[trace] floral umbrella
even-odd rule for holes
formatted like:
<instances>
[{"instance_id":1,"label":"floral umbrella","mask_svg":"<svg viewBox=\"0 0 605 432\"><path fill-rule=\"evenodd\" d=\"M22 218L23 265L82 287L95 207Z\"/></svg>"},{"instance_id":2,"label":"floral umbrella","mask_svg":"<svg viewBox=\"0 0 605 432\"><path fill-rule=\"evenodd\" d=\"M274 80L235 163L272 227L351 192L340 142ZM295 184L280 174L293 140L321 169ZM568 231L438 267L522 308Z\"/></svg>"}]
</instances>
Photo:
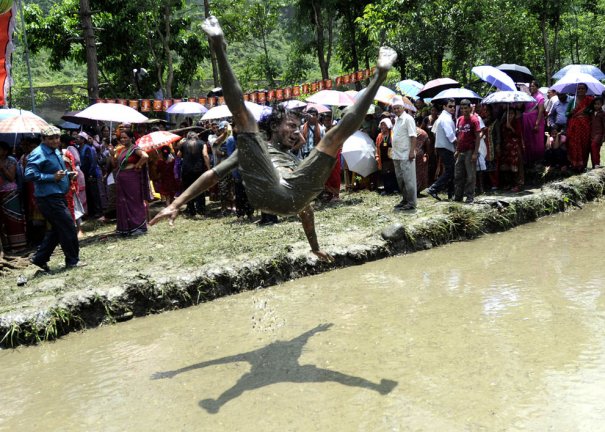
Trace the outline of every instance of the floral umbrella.
<instances>
[{"instance_id":1,"label":"floral umbrella","mask_svg":"<svg viewBox=\"0 0 605 432\"><path fill-rule=\"evenodd\" d=\"M173 133L166 131L156 131L143 136L136 141L136 143L143 151L148 151L160 148L165 145L171 144L180 140L182 137Z\"/></svg>"},{"instance_id":2,"label":"floral umbrella","mask_svg":"<svg viewBox=\"0 0 605 432\"><path fill-rule=\"evenodd\" d=\"M504 103L516 103L535 102L535 99L530 95L522 91L499 91L491 94L484 98L482 102L483 104Z\"/></svg>"}]
</instances>

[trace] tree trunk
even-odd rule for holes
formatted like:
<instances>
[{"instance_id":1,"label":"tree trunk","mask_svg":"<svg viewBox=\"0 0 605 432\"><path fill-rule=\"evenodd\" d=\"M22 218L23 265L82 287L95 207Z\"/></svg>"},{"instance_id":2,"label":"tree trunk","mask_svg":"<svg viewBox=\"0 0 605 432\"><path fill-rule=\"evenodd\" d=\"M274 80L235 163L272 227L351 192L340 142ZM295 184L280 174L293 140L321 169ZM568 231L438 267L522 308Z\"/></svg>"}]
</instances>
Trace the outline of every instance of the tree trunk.
<instances>
[{"instance_id":1,"label":"tree trunk","mask_svg":"<svg viewBox=\"0 0 605 432\"><path fill-rule=\"evenodd\" d=\"M548 40L548 30L545 15L543 15L541 19L542 35L543 39L544 57L544 63L546 76L549 83L552 75L551 64L551 58Z\"/></svg>"},{"instance_id":2,"label":"tree trunk","mask_svg":"<svg viewBox=\"0 0 605 432\"><path fill-rule=\"evenodd\" d=\"M174 75L173 58L171 49L170 45L171 39L171 30L170 26L171 18L171 3L169 2L164 5L164 33L163 44L166 62L167 62L166 94L165 97L168 99L172 98L172 88L174 79Z\"/></svg>"},{"instance_id":3,"label":"tree trunk","mask_svg":"<svg viewBox=\"0 0 605 432\"><path fill-rule=\"evenodd\" d=\"M318 60L322 76L322 79L329 79L329 59L330 58L326 59L325 52L325 42L323 21L321 13L321 7L316 1L312 1L311 3L313 11L315 24L316 36L317 52ZM331 50L328 52L331 53Z\"/></svg>"},{"instance_id":4,"label":"tree trunk","mask_svg":"<svg viewBox=\"0 0 605 432\"><path fill-rule=\"evenodd\" d=\"M98 65L97 54L95 37L92 22L90 5L89 0L80 0L80 20L84 35L84 41L87 64L87 89L89 100L94 101L99 98Z\"/></svg>"},{"instance_id":5,"label":"tree trunk","mask_svg":"<svg viewBox=\"0 0 605 432\"><path fill-rule=\"evenodd\" d=\"M213 75L214 87L218 87L221 85L219 77L218 66L216 55L209 38L208 38L210 53L211 62ZM207 19L210 15L210 7L209 0L204 0L204 10L205 16Z\"/></svg>"}]
</instances>

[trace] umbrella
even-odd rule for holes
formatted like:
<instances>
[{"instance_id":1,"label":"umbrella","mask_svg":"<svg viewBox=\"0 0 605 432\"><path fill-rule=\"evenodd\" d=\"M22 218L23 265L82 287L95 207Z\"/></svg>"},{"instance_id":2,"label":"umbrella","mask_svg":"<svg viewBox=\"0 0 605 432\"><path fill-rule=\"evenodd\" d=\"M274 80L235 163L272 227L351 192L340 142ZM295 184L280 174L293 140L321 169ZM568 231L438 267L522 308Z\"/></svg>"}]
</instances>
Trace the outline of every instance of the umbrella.
<instances>
[{"instance_id":1,"label":"umbrella","mask_svg":"<svg viewBox=\"0 0 605 432\"><path fill-rule=\"evenodd\" d=\"M343 92L353 98L359 93L357 90L347 90Z\"/></svg>"},{"instance_id":2,"label":"umbrella","mask_svg":"<svg viewBox=\"0 0 605 432\"><path fill-rule=\"evenodd\" d=\"M443 90L451 88L457 88L461 85L456 81L450 78L439 78L430 81L425 84L420 91L417 96L421 98L427 98L432 97L436 95Z\"/></svg>"},{"instance_id":3,"label":"umbrella","mask_svg":"<svg viewBox=\"0 0 605 432\"><path fill-rule=\"evenodd\" d=\"M289 110L303 108L307 107L308 104L303 101L302 101L294 99L292 100L285 101L278 104Z\"/></svg>"},{"instance_id":4,"label":"umbrella","mask_svg":"<svg viewBox=\"0 0 605 432\"><path fill-rule=\"evenodd\" d=\"M173 133L166 131L156 131L143 136L136 141L136 143L143 151L148 151L160 148L165 145L173 143L182 139L182 137Z\"/></svg>"},{"instance_id":5,"label":"umbrella","mask_svg":"<svg viewBox=\"0 0 605 432\"><path fill-rule=\"evenodd\" d=\"M166 113L171 114L201 115L206 113L209 110L205 106L196 102L179 102L167 108Z\"/></svg>"},{"instance_id":6,"label":"umbrella","mask_svg":"<svg viewBox=\"0 0 605 432\"><path fill-rule=\"evenodd\" d=\"M534 98L526 93L521 91L499 91L491 94L484 98L482 102L483 104L504 103L518 103L535 102Z\"/></svg>"},{"instance_id":7,"label":"umbrella","mask_svg":"<svg viewBox=\"0 0 605 432\"><path fill-rule=\"evenodd\" d=\"M40 133L42 129L48 128L49 124L38 116L24 115L17 115L19 116L10 117L0 121L0 133Z\"/></svg>"},{"instance_id":8,"label":"umbrella","mask_svg":"<svg viewBox=\"0 0 605 432\"><path fill-rule=\"evenodd\" d=\"M212 120L230 117L232 117L232 114L227 105L220 105L214 107L210 109L202 116L201 120ZM272 108L264 106L251 102L245 101L244 103L249 111L252 113L257 121Z\"/></svg>"},{"instance_id":9,"label":"umbrella","mask_svg":"<svg viewBox=\"0 0 605 432\"><path fill-rule=\"evenodd\" d=\"M81 125L74 123L66 121L65 121L60 124L57 126L61 129L68 130L79 130L81 129Z\"/></svg>"},{"instance_id":10,"label":"umbrella","mask_svg":"<svg viewBox=\"0 0 605 432\"><path fill-rule=\"evenodd\" d=\"M395 86L402 94L414 98L416 98L423 86L423 84L419 82L414 80L406 79L398 82Z\"/></svg>"},{"instance_id":11,"label":"umbrella","mask_svg":"<svg viewBox=\"0 0 605 432\"><path fill-rule=\"evenodd\" d=\"M76 115L82 111L69 111L71 112L66 112L61 118L61 119L66 121L72 123L80 125L97 126L99 122L96 120L78 117Z\"/></svg>"},{"instance_id":12,"label":"umbrella","mask_svg":"<svg viewBox=\"0 0 605 432\"><path fill-rule=\"evenodd\" d=\"M2 120L10 117L14 117L20 115L24 115L36 117L40 119L42 118L38 116L32 112L27 110L17 109L13 108L9 108L7 109L0 109L0 120Z\"/></svg>"},{"instance_id":13,"label":"umbrella","mask_svg":"<svg viewBox=\"0 0 605 432\"><path fill-rule=\"evenodd\" d=\"M312 108L315 108L319 114L329 112L331 112L331 109L323 105L316 104L312 103L308 103L304 109L305 112Z\"/></svg>"},{"instance_id":14,"label":"umbrella","mask_svg":"<svg viewBox=\"0 0 605 432\"><path fill-rule=\"evenodd\" d=\"M437 94L432 100L432 102L441 101L446 101L449 99L455 99L458 104L462 99L468 99L472 102L478 103L482 98L478 94L471 90L463 88L453 88L444 90Z\"/></svg>"},{"instance_id":15,"label":"umbrella","mask_svg":"<svg viewBox=\"0 0 605 432\"><path fill-rule=\"evenodd\" d=\"M377 164L375 158L375 144L369 136L365 132L357 131L345 141L342 148L342 155L347 163L349 170L353 171L364 177L369 175L377 170Z\"/></svg>"},{"instance_id":16,"label":"umbrella","mask_svg":"<svg viewBox=\"0 0 605 432\"><path fill-rule=\"evenodd\" d=\"M374 100L387 104L390 104L392 98L397 94L392 90L384 86L380 86L375 95ZM364 88L355 95L354 99L357 100L363 96L367 90L367 88Z\"/></svg>"},{"instance_id":17,"label":"umbrella","mask_svg":"<svg viewBox=\"0 0 605 432\"><path fill-rule=\"evenodd\" d=\"M323 105L338 106L348 106L354 104L354 99L350 96L341 91L333 90L323 90L307 98L307 101L310 102Z\"/></svg>"},{"instance_id":18,"label":"umbrella","mask_svg":"<svg viewBox=\"0 0 605 432\"><path fill-rule=\"evenodd\" d=\"M142 123L147 122L148 118L134 109L122 104L112 103L96 103L76 114L75 117L93 120L112 122L129 123Z\"/></svg>"},{"instance_id":19,"label":"umbrella","mask_svg":"<svg viewBox=\"0 0 605 432\"><path fill-rule=\"evenodd\" d=\"M512 91L516 90L515 84L512 78L502 71L492 66L487 65L483 66L476 66L470 70L482 80L499 89L500 90L508 90Z\"/></svg>"},{"instance_id":20,"label":"umbrella","mask_svg":"<svg viewBox=\"0 0 605 432\"><path fill-rule=\"evenodd\" d=\"M502 71L506 74L515 82L531 82L534 78L530 70L526 67L515 64L502 64L496 67L496 68Z\"/></svg>"},{"instance_id":21,"label":"umbrella","mask_svg":"<svg viewBox=\"0 0 605 432\"><path fill-rule=\"evenodd\" d=\"M570 71L563 77L550 87L560 93L576 93L578 84L585 84L588 88L587 94L596 95L601 95L605 89L604 85L591 75L584 73Z\"/></svg>"},{"instance_id":22,"label":"umbrella","mask_svg":"<svg viewBox=\"0 0 605 432\"><path fill-rule=\"evenodd\" d=\"M590 75L598 80L602 80L605 79L605 74L597 67L592 65L582 64L574 64L566 66L553 75L553 79L561 79L566 75L571 72L578 72Z\"/></svg>"}]
</instances>

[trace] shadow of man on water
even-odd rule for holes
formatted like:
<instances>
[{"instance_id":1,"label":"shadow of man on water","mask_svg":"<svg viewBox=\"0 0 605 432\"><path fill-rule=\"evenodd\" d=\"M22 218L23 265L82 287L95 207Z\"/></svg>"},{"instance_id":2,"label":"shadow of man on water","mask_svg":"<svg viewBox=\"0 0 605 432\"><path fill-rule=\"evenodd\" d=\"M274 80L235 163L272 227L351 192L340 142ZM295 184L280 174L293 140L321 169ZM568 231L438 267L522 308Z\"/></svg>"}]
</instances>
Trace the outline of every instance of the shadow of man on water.
<instances>
[{"instance_id":1,"label":"shadow of man on water","mask_svg":"<svg viewBox=\"0 0 605 432\"><path fill-rule=\"evenodd\" d=\"M204 399L198 404L209 413L217 413L223 405L247 391L282 382L302 383L335 382L348 386L365 388L376 391L382 395L390 393L397 385L395 381L383 379L377 384L365 379L318 367L310 364L300 366L299 361L304 346L310 337L320 332L326 331L334 324L322 324L289 341L276 341L262 348L245 353L202 362L172 371L160 372L153 374L151 379L171 378L182 373L211 366L236 362L249 362L252 368L240 378L234 386L226 390L216 399Z\"/></svg>"}]
</instances>

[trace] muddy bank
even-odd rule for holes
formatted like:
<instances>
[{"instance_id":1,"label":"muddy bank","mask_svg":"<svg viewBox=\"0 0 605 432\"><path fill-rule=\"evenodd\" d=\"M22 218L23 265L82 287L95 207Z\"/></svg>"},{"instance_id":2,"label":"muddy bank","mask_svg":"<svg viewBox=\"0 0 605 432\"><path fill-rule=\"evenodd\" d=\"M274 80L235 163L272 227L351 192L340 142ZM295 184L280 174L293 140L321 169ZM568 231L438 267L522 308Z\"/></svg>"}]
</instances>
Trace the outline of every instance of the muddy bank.
<instances>
[{"instance_id":1,"label":"muddy bank","mask_svg":"<svg viewBox=\"0 0 605 432\"><path fill-rule=\"evenodd\" d=\"M0 345L4 348L54 339L73 331L123 321L135 317L193 305L243 291L270 286L292 279L359 264L399 254L423 250L451 242L476 238L482 234L503 231L554 213L582 207L583 203L601 198L605 184L605 170L599 169L585 174L550 183L521 195L492 195L479 197L474 205L435 202L430 198L422 200L417 214L393 213L391 201L369 195L352 198L340 208L318 210L319 238L325 243L326 234L331 237L332 245L328 250L336 260L333 264L322 263L308 253L296 221L273 232L271 227L260 235L278 237L269 240L268 255L257 254L253 248L239 249L231 255L205 254L192 265L179 261L171 268L165 261L176 260L170 251L165 257L137 256L119 266L107 286L90 276L78 280L69 274L58 274L51 278L37 278L36 292L31 299L13 308L5 307L0 318ZM149 234L150 239L158 250L165 251L170 247ZM282 238L291 232L297 233L291 244L283 248ZM106 250L123 247L123 243L101 245ZM223 229L236 231L235 236L241 236L239 228L226 225ZM97 236L96 243L104 241L104 236ZM99 264L98 272L109 272ZM337 230L345 221L347 229ZM191 231L183 233L191 239ZM240 238L244 246L248 238Z\"/></svg>"}]
</instances>

